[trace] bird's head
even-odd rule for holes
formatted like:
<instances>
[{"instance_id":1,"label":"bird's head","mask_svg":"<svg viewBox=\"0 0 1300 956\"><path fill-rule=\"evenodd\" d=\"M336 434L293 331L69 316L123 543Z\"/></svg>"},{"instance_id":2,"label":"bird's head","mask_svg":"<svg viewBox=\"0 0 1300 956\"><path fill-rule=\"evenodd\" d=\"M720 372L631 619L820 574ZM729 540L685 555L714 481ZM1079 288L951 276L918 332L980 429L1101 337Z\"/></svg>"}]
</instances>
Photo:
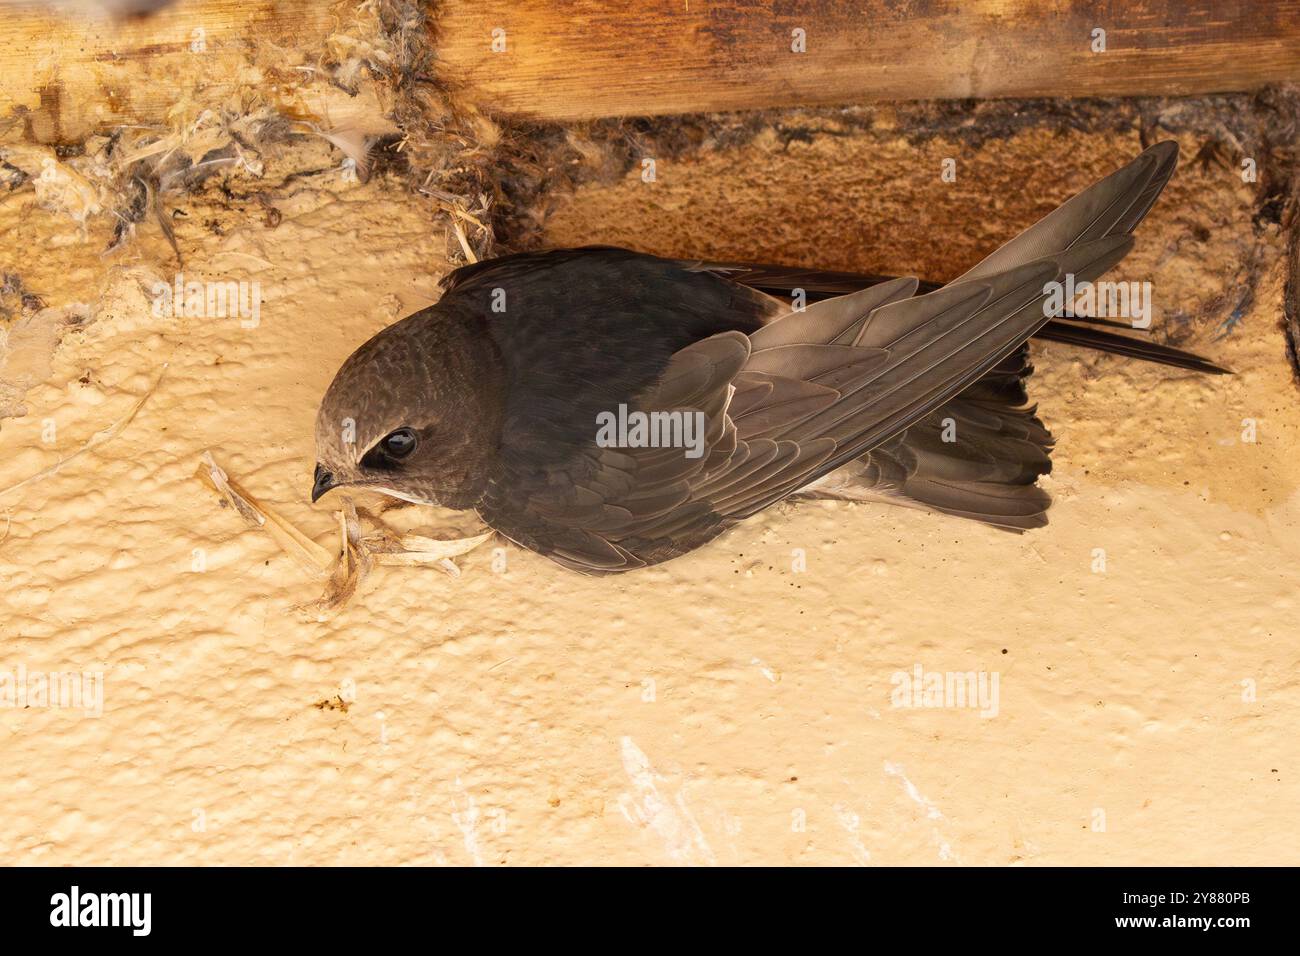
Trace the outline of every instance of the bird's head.
<instances>
[{"instance_id":1,"label":"bird's head","mask_svg":"<svg viewBox=\"0 0 1300 956\"><path fill-rule=\"evenodd\" d=\"M368 489L413 502L463 509L477 501L497 444L500 428L503 385L499 356L486 330L440 311L436 305L388 327L361 346L344 362L322 399L315 426L317 460L311 494L313 502L332 489L342 487Z\"/></svg>"}]
</instances>

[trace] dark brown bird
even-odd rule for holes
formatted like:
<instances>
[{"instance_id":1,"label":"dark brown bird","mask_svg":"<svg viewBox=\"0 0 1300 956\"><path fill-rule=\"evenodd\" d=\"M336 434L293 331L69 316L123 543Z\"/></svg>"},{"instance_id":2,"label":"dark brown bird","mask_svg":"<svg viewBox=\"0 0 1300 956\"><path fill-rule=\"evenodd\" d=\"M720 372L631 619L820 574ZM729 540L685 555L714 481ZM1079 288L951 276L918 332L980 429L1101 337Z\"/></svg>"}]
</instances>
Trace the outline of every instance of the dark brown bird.
<instances>
[{"instance_id":1,"label":"dark brown bird","mask_svg":"<svg viewBox=\"0 0 1300 956\"><path fill-rule=\"evenodd\" d=\"M487 524L517 544L590 575L619 572L665 561L699 547L741 520L792 495L894 500L1019 531L1044 525L1050 500L1035 480L1050 470L1053 439L1027 401L1028 339L1033 334L1204 371L1223 371L1194 355L1060 319L1046 292L1071 274L1076 284L1097 279L1128 253L1137 227L1177 165L1177 144L1166 141L1075 197L949 284L917 296L918 282L789 269L675 261L606 246L510 256L467 266L447 276L441 301L381 331L346 360L323 399L316 422L317 464L312 500L335 487L365 487L415 502L476 511ZM820 301L793 310L780 296L797 289Z\"/></svg>"}]
</instances>

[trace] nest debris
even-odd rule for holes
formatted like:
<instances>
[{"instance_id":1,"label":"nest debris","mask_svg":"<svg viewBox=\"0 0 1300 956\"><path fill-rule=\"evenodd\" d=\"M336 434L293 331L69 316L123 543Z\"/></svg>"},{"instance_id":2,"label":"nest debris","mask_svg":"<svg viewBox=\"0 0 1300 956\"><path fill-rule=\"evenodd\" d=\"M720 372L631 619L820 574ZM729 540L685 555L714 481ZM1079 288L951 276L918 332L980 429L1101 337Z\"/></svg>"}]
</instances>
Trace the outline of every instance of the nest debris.
<instances>
[{"instance_id":1,"label":"nest debris","mask_svg":"<svg viewBox=\"0 0 1300 956\"><path fill-rule=\"evenodd\" d=\"M433 567L453 577L460 577L460 568L452 559L475 549L491 537L491 531L456 539L440 539L414 534L398 534L382 524L372 513L357 509L351 499L344 496L337 514L338 540L333 551L317 543L272 508L256 499L234 480L216 462L209 450L203 454L195 476L226 506L238 513L248 527L267 531L284 552L312 577L325 580L324 593L316 600L294 609L309 619L324 620L342 610L355 595L360 584L376 566ZM363 531L362 516L374 529Z\"/></svg>"}]
</instances>

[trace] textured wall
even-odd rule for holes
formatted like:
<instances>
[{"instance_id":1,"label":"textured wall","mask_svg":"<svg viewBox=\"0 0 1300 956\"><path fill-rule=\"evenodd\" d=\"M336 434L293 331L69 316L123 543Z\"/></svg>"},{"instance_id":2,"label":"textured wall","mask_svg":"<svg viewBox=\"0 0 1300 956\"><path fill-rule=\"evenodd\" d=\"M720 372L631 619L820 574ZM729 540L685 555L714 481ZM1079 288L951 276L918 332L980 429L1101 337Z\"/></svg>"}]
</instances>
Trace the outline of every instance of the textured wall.
<instances>
[{"instance_id":1,"label":"textured wall","mask_svg":"<svg viewBox=\"0 0 1300 956\"><path fill-rule=\"evenodd\" d=\"M224 213L222 234L190 239L186 275L260 282L264 300L257 329L230 319L153 317L148 283L173 272L163 240L143 230L135 254L107 277L76 227L0 203L0 224L23 254L24 279L51 303L95 302L95 321L66 338L26 417L1 423L0 488L51 464L126 412L169 361L159 389L122 434L48 478L0 498L8 533L0 548L0 670L104 672L102 716L49 707L0 707L0 853L14 863L885 864L1296 863L1297 743L1296 559L1300 556L1300 418L1276 327L1280 271L1266 275L1254 306L1227 338L1192 341L1240 374L1213 380L1049 346L1039 350L1033 391L1059 438L1051 527L1023 538L902 508L824 503L777 508L673 564L616 579L585 580L511 547L501 574L486 547L464 558L459 580L426 569L380 569L338 617L317 623L291 611L321 590L262 533L246 529L191 477L201 451L211 448L234 477L325 543L333 525L329 500L307 505L314 407L339 362L374 330L434 298L444 244L409 202L372 184L301 191L276 229ZM900 210L936 157L845 135L784 148L763 140L625 182L579 192L552 217L553 242L620 241L661 251L819 261L839 267L952 269L1137 150L1133 137L1056 140L1058 163L1033 164L1049 143L1029 135L964 156L961 192L907 216L869 218L870 209ZM1229 279L1250 238L1250 205L1231 172L1185 168L1140 234L1132 275L1157 279L1163 320ZM997 711L891 707L894 674L924 670L997 674ZM952 227L965 203L1030 170L1033 180L978 228ZM934 235L916 254L888 254L891 237ZM446 524L406 506L388 514L408 526ZM1258 420L1258 442L1240 441L1246 417Z\"/></svg>"}]
</instances>

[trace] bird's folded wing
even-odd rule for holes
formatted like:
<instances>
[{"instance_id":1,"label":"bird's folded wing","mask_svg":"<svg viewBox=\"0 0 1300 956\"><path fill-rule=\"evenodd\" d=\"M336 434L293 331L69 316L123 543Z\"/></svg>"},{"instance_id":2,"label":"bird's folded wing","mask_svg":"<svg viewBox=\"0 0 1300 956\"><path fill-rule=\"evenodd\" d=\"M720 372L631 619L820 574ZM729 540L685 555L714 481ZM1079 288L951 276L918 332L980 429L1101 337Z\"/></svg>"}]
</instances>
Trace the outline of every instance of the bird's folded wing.
<instances>
[{"instance_id":1,"label":"bird's folded wing","mask_svg":"<svg viewBox=\"0 0 1300 956\"><path fill-rule=\"evenodd\" d=\"M630 403L629 414L689 416L703 425L698 457L687 454L687 447L600 447L594 442L564 468L552 471L544 485L532 484L525 498L487 496L485 515L500 532L576 570L594 574L622 571L661 561L699 546L726 528L728 515L741 503L810 471L835 449L831 439L803 443L764 437L766 433L779 433L829 407L838 398L837 390L808 381L743 370L751 350L747 335L731 331L703 340L677 352L657 384ZM867 361L878 361L871 350L862 350Z\"/></svg>"}]
</instances>

